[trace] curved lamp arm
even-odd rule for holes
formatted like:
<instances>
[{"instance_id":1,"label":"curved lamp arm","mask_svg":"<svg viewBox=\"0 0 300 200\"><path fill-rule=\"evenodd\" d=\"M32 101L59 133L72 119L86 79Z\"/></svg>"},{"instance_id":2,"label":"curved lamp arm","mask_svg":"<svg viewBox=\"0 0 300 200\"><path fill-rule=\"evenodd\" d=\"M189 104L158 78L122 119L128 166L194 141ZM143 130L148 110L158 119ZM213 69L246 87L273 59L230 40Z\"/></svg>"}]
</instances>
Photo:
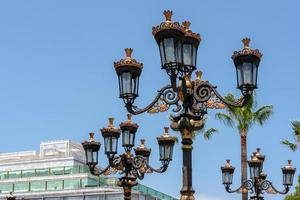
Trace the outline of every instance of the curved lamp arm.
<instances>
[{"instance_id":1,"label":"curved lamp arm","mask_svg":"<svg viewBox=\"0 0 300 200\"><path fill-rule=\"evenodd\" d=\"M168 166L169 165L164 165L157 169L156 169L152 167L148 164L147 165L147 173L153 173L154 172L159 173L163 173L167 170Z\"/></svg>"},{"instance_id":2,"label":"curved lamp arm","mask_svg":"<svg viewBox=\"0 0 300 200\"><path fill-rule=\"evenodd\" d=\"M223 103L228 106L239 107L243 107L246 103L250 96L250 94L243 94L243 98L242 98L236 102L232 102L225 99L217 90L217 86L212 85L212 84L207 81L203 81L199 83L197 83L194 87L194 92L193 90L195 100L200 103L204 103L208 101L209 99L214 98L217 100L215 101L219 101Z\"/></svg>"},{"instance_id":3,"label":"curved lamp arm","mask_svg":"<svg viewBox=\"0 0 300 200\"><path fill-rule=\"evenodd\" d=\"M110 169L113 168L118 168L121 164L121 157L119 156L115 157L113 157L109 158L109 164L102 170L100 170L100 169L96 167L92 168L90 168L90 171L93 175L98 176L106 173L111 174L113 174Z\"/></svg>"},{"instance_id":4,"label":"curved lamp arm","mask_svg":"<svg viewBox=\"0 0 300 200\"><path fill-rule=\"evenodd\" d=\"M181 106L179 104L179 99L177 93L173 90L171 85L166 85L168 86L165 86L159 90L157 95L154 99L149 105L142 109L139 108L131 103L127 103L125 106L128 112L134 115L137 115L143 113L147 111L151 113L163 112L169 109L170 105L176 105L176 108L173 109L174 112L178 112L181 110Z\"/></svg>"},{"instance_id":5,"label":"curved lamp arm","mask_svg":"<svg viewBox=\"0 0 300 200\"><path fill-rule=\"evenodd\" d=\"M270 188L276 193L284 195L288 193L290 189L290 187L286 185L283 187L285 187L283 191L280 191L275 188L272 183L273 182L267 181L269 180L264 180L261 184L261 188L266 191Z\"/></svg>"},{"instance_id":6,"label":"curved lamp arm","mask_svg":"<svg viewBox=\"0 0 300 200\"><path fill-rule=\"evenodd\" d=\"M249 180L246 181L238 188L234 190L233 190L230 188L230 184L224 184L225 188L228 193L235 193L239 191L244 188L248 190L248 191L251 190L249 191L254 192L253 187L254 189L254 185L253 181Z\"/></svg>"}]
</instances>

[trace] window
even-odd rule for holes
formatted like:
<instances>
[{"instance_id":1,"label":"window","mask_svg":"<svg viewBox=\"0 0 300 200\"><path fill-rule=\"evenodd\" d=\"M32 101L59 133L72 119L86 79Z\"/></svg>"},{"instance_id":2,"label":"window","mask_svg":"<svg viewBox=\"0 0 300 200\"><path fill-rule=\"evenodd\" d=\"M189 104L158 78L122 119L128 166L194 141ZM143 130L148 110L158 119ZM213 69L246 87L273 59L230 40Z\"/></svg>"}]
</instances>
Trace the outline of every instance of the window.
<instances>
[{"instance_id":1,"label":"window","mask_svg":"<svg viewBox=\"0 0 300 200\"><path fill-rule=\"evenodd\" d=\"M13 191L13 185L11 184L1 184L0 187L0 193L9 193Z\"/></svg>"},{"instance_id":2,"label":"window","mask_svg":"<svg viewBox=\"0 0 300 200\"><path fill-rule=\"evenodd\" d=\"M57 180L59 181L47 181L47 190L62 190L63 188L63 181L61 180Z\"/></svg>"},{"instance_id":3,"label":"window","mask_svg":"<svg viewBox=\"0 0 300 200\"><path fill-rule=\"evenodd\" d=\"M22 170L22 177L34 177L35 175L35 170Z\"/></svg>"},{"instance_id":4,"label":"window","mask_svg":"<svg viewBox=\"0 0 300 200\"><path fill-rule=\"evenodd\" d=\"M10 180L11 179L16 178L21 178L21 171L13 171L9 172L8 176Z\"/></svg>"},{"instance_id":5,"label":"window","mask_svg":"<svg viewBox=\"0 0 300 200\"><path fill-rule=\"evenodd\" d=\"M86 179L82 179L82 187L91 187L98 186L98 180L96 179L88 178L84 178Z\"/></svg>"},{"instance_id":6,"label":"window","mask_svg":"<svg viewBox=\"0 0 300 200\"><path fill-rule=\"evenodd\" d=\"M36 176L49 176L49 169L48 168L46 169L36 169Z\"/></svg>"},{"instance_id":7,"label":"window","mask_svg":"<svg viewBox=\"0 0 300 200\"><path fill-rule=\"evenodd\" d=\"M30 187L30 191L45 191L46 185L45 181L37 181L35 182L31 182Z\"/></svg>"},{"instance_id":8,"label":"window","mask_svg":"<svg viewBox=\"0 0 300 200\"><path fill-rule=\"evenodd\" d=\"M64 180L64 189L77 189L81 187L80 180L81 179L70 179L68 180Z\"/></svg>"},{"instance_id":9,"label":"window","mask_svg":"<svg viewBox=\"0 0 300 200\"><path fill-rule=\"evenodd\" d=\"M26 183L15 183L14 186L14 191L17 192L25 192L29 191L29 183L28 182Z\"/></svg>"},{"instance_id":10,"label":"window","mask_svg":"<svg viewBox=\"0 0 300 200\"><path fill-rule=\"evenodd\" d=\"M62 167L58 168L53 168L50 170L50 174L53 175L63 175L64 173L64 168Z\"/></svg>"},{"instance_id":11,"label":"window","mask_svg":"<svg viewBox=\"0 0 300 200\"><path fill-rule=\"evenodd\" d=\"M8 177L8 172L7 171L5 172L0 172L0 179L7 179Z\"/></svg>"}]
</instances>

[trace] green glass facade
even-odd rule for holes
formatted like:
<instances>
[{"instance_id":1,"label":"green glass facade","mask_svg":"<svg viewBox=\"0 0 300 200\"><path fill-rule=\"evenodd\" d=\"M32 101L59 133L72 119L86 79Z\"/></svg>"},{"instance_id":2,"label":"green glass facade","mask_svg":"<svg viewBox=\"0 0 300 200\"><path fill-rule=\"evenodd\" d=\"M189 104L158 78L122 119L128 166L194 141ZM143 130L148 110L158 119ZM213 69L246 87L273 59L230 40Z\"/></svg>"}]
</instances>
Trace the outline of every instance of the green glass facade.
<instances>
[{"instance_id":1,"label":"green glass facade","mask_svg":"<svg viewBox=\"0 0 300 200\"><path fill-rule=\"evenodd\" d=\"M18 179L19 180L9 183L0 183L0 194L7 194L11 192L15 193L22 192L35 192L48 191L71 190L83 188L102 187L117 187L118 179L113 177L101 177L99 178L91 175L87 166L74 166L72 167L62 167L52 168L34 169L26 170L10 171L0 172L0 180ZM151 196L158 199L169 200L177 200L167 195L140 184L132 189L136 190L142 194ZM83 174L88 175L83 178L75 178L72 176L65 176L68 175L75 175L78 174ZM51 178L51 180L43 180L43 178L48 177L53 177L56 176L60 178ZM42 180L36 180L36 177L40 177Z\"/></svg>"}]
</instances>

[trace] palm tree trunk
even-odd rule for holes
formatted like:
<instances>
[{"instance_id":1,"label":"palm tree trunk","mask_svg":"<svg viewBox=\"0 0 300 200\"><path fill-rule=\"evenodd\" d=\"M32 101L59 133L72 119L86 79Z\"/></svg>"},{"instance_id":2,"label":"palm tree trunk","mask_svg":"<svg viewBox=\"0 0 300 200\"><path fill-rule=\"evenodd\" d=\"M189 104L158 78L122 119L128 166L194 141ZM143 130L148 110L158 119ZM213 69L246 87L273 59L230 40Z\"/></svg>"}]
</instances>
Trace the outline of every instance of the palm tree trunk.
<instances>
[{"instance_id":1,"label":"palm tree trunk","mask_svg":"<svg viewBox=\"0 0 300 200\"><path fill-rule=\"evenodd\" d=\"M247 180L247 132L244 130L242 130L241 133L241 184L245 183ZM246 190L242 190L242 200L248 200L248 191Z\"/></svg>"}]
</instances>

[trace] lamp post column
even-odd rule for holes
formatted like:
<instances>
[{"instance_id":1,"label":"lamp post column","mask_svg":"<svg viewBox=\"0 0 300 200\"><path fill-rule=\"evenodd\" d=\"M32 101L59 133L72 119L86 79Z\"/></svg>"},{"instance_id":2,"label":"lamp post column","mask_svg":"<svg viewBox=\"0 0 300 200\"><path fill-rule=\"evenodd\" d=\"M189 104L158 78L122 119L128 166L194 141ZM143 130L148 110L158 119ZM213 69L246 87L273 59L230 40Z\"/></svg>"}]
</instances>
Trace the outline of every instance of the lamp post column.
<instances>
[{"instance_id":1,"label":"lamp post column","mask_svg":"<svg viewBox=\"0 0 300 200\"><path fill-rule=\"evenodd\" d=\"M180 200L195 200L194 195L195 191L193 190L192 183L192 148L193 150L192 143L193 145L192 136L192 132L187 129L183 129L181 132L182 138L182 147L183 163L182 172L183 184L182 188L180 192L181 193L181 197Z\"/></svg>"}]
</instances>

